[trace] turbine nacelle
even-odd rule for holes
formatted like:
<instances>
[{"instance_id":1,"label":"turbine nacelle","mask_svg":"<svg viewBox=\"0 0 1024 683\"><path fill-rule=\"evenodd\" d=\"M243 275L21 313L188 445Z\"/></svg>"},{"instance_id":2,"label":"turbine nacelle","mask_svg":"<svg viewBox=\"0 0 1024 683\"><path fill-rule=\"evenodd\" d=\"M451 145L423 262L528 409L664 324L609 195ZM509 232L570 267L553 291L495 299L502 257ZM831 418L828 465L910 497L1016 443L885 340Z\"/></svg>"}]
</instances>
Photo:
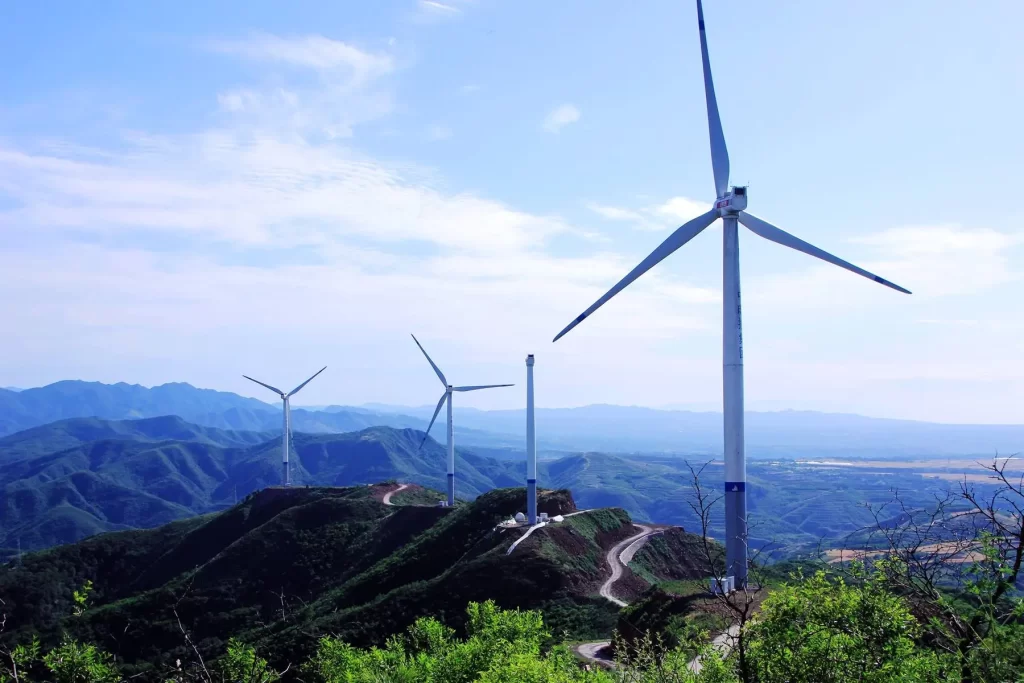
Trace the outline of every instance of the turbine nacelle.
<instances>
[{"instance_id":1,"label":"turbine nacelle","mask_svg":"<svg viewBox=\"0 0 1024 683\"><path fill-rule=\"evenodd\" d=\"M719 210L722 216L732 214L734 215L747 208L747 187L734 187L728 192L714 203L714 208Z\"/></svg>"}]
</instances>

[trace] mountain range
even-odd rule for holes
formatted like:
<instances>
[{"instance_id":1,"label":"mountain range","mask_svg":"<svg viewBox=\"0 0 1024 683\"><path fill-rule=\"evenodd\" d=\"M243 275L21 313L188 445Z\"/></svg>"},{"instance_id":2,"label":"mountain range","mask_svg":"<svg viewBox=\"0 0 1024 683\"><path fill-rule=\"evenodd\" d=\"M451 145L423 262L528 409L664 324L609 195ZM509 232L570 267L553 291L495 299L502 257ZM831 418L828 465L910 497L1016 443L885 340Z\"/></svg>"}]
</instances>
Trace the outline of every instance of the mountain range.
<instances>
[{"instance_id":1,"label":"mountain range","mask_svg":"<svg viewBox=\"0 0 1024 683\"><path fill-rule=\"evenodd\" d=\"M948 424L868 417L854 414L785 410L768 412L750 411L745 412L745 441L748 457L771 457L829 453L853 456L923 457L1021 452L1024 448L1024 425ZM539 444L551 450L593 450L625 452L721 453L723 415L719 412L701 412L612 405L589 405L576 408L537 408L536 419ZM461 406L458 411L458 427L511 435L525 440L525 411L521 409L485 411ZM366 406L382 415L397 414L428 418L434 407L405 407L371 404ZM327 406L324 412L347 410L340 406Z\"/></svg>"},{"instance_id":2,"label":"mountain range","mask_svg":"<svg viewBox=\"0 0 1024 683\"><path fill-rule=\"evenodd\" d=\"M138 420L110 421L74 417L0 438L0 546L34 548L72 542L101 531L152 527L175 520L224 508L253 491L279 483L281 436L196 426L174 415ZM353 432L324 434L294 433L292 475L295 484L341 486L398 478L440 488L445 482L445 450L431 438L424 443L422 431L374 427ZM521 482L513 464L458 451L459 496L473 498L488 490Z\"/></svg>"},{"instance_id":3,"label":"mountain range","mask_svg":"<svg viewBox=\"0 0 1024 683\"><path fill-rule=\"evenodd\" d=\"M74 542L100 532L153 527L172 521L223 510L250 493L280 482L280 434L229 430L191 424L176 415L136 420L66 419L0 438L0 558L14 556L19 548L27 550ZM793 552L821 541L834 542L871 521L863 503L883 503L897 487L908 504L925 506L950 483L945 478L928 478L895 464L876 463L869 467L840 467L789 460L752 460L748 465L750 513L758 522L750 541L757 545L773 542ZM689 465L703 466L705 458L583 452L539 462L540 485L570 490L585 508L619 507L641 520L695 527ZM347 486L393 479L439 489L445 487L445 448L418 430L375 427L347 433L293 434L292 477L297 486ZM493 489L522 485L525 479L525 459L496 459L467 446L456 449L457 495L467 501ZM723 475L720 463L711 462L702 476L708 491L716 492ZM722 513L717 508L711 520L713 533L721 534Z\"/></svg>"},{"instance_id":4,"label":"mountain range","mask_svg":"<svg viewBox=\"0 0 1024 683\"><path fill-rule=\"evenodd\" d=\"M855 456L908 457L967 456L1024 451L1024 425L962 425L873 418L856 415L804 411L752 412L746 413L746 447L751 458L832 454ZM280 408L252 398L175 383L150 388L122 383L112 385L71 380L19 391L0 390L0 436L66 418L89 417L117 420L176 415L193 424L228 430L265 432L281 428ZM576 408L537 409L538 446L550 457L580 451L707 454L721 453L721 413L604 405L593 405ZM293 430L310 433L341 433L377 426L425 429L433 407L402 407L374 404L360 407L330 406L315 409L292 408ZM457 443L498 458L519 457L525 437L524 410L483 411L461 406L457 411ZM444 428L435 424L439 438Z\"/></svg>"}]
</instances>

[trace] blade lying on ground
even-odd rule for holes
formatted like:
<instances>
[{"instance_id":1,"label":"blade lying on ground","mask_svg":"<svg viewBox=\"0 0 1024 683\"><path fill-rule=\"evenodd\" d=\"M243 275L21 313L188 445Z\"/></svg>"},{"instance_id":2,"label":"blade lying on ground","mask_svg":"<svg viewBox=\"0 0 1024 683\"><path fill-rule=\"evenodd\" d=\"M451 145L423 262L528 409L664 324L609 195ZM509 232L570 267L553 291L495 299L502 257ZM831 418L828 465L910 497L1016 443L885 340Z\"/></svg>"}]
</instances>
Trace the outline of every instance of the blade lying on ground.
<instances>
[{"instance_id":1,"label":"blade lying on ground","mask_svg":"<svg viewBox=\"0 0 1024 683\"><path fill-rule=\"evenodd\" d=\"M494 388L507 387L514 386L514 384L497 384L495 385L487 385L465 386L453 387L453 391L462 392L472 391L477 390L483 389Z\"/></svg>"},{"instance_id":2,"label":"blade lying on ground","mask_svg":"<svg viewBox=\"0 0 1024 683\"><path fill-rule=\"evenodd\" d=\"M718 209L713 209L684 224L674 232L645 259L602 297L558 334L553 341L557 341L615 295L655 265L689 241L707 227L719 217Z\"/></svg>"},{"instance_id":3,"label":"blade lying on ground","mask_svg":"<svg viewBox=\"0 0 1024 683\"><path fill-rule=\"evenodd\" d=\"M277 388L245 375L243 377L258 384L267 388L284 397L284 392L283 392Z\"/></svg>"},{"instance_id":4,"label":"blade lying on ground","mask_svg":"<svg viewBox=\"0 0 1024 683\"><path fill-rule=\"evenodd\" d=\"M443 374L438 367L432 360L415 337L414 335L411 335L414 340L432 367L439 378L446 387L448 386L447 381Z\"/></svg>"},{"instance_id":5,"label":"blade lying on ground","mask_svg":"<svg viewBox=\"0 0 1024 683\"><path fill-rule=\"evenodd\" d=\"M449 398L449 393L446 391L441 397L438 403L432 418L425 433L424 438L420 445L421 449L429 435L430 430L436 419L446 399Z\"/></svg>"},{"instance_id":6,"label":"blade lying on ground","mask_svg":"<svg viewBox=\"0 0 1024 683\"><path fill-rule=\"evenodd\" d=\"M723 197L728 188L729 174L729 159L715 94L707 46L703 13L701 0L697 0L699 34L700 40L708 119L711 154L717 197Z\"/></svg>"},{"instance_id":7,"label":"blade lying on ground","mask_svg":"<svg viewBox=\"0 0 1024 683\"><path fill-rule=\"evenodd\" d=\"M325 370L326 366L324 367L299 385L288 394L289 397L295 394L305 386L313 379Z\"/></svg>"},{"instance_id":8,"label":"blade lying on ground","mask_svg":"<svg viewBox=\"0 0 1024 683\"><path fill-rule=\"evenodd\" d=\"M861 268L832 255L746 212L740 212L738 219L740 223L761 237L815 257L843 268L898 291L909 294L910 291Z\"/></svg>"}]
</instances>

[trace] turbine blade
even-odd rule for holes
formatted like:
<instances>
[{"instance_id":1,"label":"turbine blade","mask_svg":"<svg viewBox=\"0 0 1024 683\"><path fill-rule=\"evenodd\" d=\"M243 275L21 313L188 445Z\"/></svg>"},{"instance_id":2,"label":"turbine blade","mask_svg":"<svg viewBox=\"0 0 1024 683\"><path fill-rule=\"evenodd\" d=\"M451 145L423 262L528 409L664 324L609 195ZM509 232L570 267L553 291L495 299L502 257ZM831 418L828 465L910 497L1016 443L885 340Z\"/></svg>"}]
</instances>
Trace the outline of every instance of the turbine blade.
<instances>
[{"instance_id":1,"label":"turbine blade","mask_svg":"<svg viewBox=\"0 0 1024 683\"><path fill-rule=\"evenodd\" d=\"M709 133L714 179L718 198L724 196L728 188L729 176L729 159L715 93L712 76L706 39L704 19L701 0L697 0L698 22L709 129Z\"/></svg>"},{"instance_id":2,"label":"turbine blade","mask_svg":"<svg viewBox=\"0 0 1024 683\"><path fill-rule=\"evenodd\" d=\"M432 418L425 433L424 438L419 447L421 449L428 437L431 428L444 404L445 400L449 397L449 393L446 391L441 397L438 403Z\"/></svg>"},{"instance_id":3,"label":"turbine blade","mask_svg":"<svg viewBox=\"0 0 1024 683\"><path fill-rule=\"evenodd\" d=\"M492 388L509 387L514 386L514 384L498 384L494 385L483 385L467 386L453 387L452 391L465 392Z\"/></svg>"},{"instance_id":4,"label":"turbine blade","mask_svg":"<svg viewBox=\"0 0 1024 683\"><path fill-rule=\"evenodd\" d=\"M706 213L691 220L683 225L674 232L645 259L588 309L565 328L554 338L553 342L562 337L620 291L705 229L720 216L718 209L712 209Z\"/></svg>"},{"instance_id":5,"label":"turbine blade","mask_svg":"<svg viewBox=\"0 0 1024 683\"><path fill-rule=\"evenodd\" d=\"M326 366L321 369L312 376L299 385L288 394L289 397L294 395L310 382L313 379L325 370Z\"/></svg>"},{"instance_id":6,"label":"turbine blade","mask_svg":"<svg viewBox=\"0 0 1024 683\"><path fill-rule=\"evenodd\" d=\"M445 377L438 367L432 360L422 346L415 337L414 335L411 335L415 342L430 364L439 378L446 387L449 385Z\"/></svg>"},{"instance_id":7,"label":"turbine blade","mask_svg":"<svg viewBox=\"0 0 1024 683\"><path fill-rule=\"evenodd\" d=\"M284 397L284 393L277 388L245 375L243 377L258 384L267 388L273 391L283 397Z\"/></svg>"},{"instance_id":8,"label":"turbine blade","mask_svg":"<svg viewBox=\"0 0 1024 683\"><path fill-rule=\"evenodd\" d=\"M786 232L747 212L740 212L738 218L739 222L759 236L782 245L815 257L848 270L869 279L903 293L912 294L908 290L872 273L828 253Z\"/></svg>"}]
</instances>

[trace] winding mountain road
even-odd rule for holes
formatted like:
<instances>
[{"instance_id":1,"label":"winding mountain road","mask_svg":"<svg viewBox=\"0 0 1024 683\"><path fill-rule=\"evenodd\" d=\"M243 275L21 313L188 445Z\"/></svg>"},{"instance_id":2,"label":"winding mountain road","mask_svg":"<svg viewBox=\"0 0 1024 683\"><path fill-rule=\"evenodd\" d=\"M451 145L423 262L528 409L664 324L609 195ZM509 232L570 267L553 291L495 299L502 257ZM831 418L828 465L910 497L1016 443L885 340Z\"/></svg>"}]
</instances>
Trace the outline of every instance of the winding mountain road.
<instances>
[{"instance_id":1,"label":"winding mountain road","mask_svg":"<svg viewBox=\"0 0 1024 683\"><path fill-rule=\"evenodd\" d=\"M391 501L391 497L395 494L400 492L408 488L409 484L401 484L399 487L392 491L385 494L382 501L384 505L391 506L395 505Z\"/></svg>"},{"instance_id":2,"label":"winding mountain road","mask_svg":"<svg viewBox=\"0 0 1024 683\"><path fill-rule=\"evenodd\" d=\"M651 527L640 524L633 525L642 531L616 544L606 555L606 561L612 571L612 575L600 588L600 595L620 607L625 607L627 603L615 597L612 592L613 585L622 577L624 565L620 556L635 543L655 532ZM629 558L632 559L632 553Z\"/></svg>"},{"instance_id":3,"label":"winding mountain road","mask_svg":"<svg viewBox=\"0 0 1024 683\"><path fill-rule=\"evenodd\" d=\"M600 587L600 595L620 607L625 607L627 603L615 597L612 592L613 585L621 578L624 569L652 535L664 533L664 529L655 530L648 526L640 524L633 524L642 531L615 545L606 555L606 561L612 570L612 576ZM577 644L574 649L583 659L605 667L615 667L615 663L598 654L608 645L608 641L597 642ZM727 656L735 644L739 634L739 625L733 625L713 639L711 645L723 658ZM688 668L695 673L700 671L703 665L698 656L688 664Z\"/></svg>"}]
</instances>

